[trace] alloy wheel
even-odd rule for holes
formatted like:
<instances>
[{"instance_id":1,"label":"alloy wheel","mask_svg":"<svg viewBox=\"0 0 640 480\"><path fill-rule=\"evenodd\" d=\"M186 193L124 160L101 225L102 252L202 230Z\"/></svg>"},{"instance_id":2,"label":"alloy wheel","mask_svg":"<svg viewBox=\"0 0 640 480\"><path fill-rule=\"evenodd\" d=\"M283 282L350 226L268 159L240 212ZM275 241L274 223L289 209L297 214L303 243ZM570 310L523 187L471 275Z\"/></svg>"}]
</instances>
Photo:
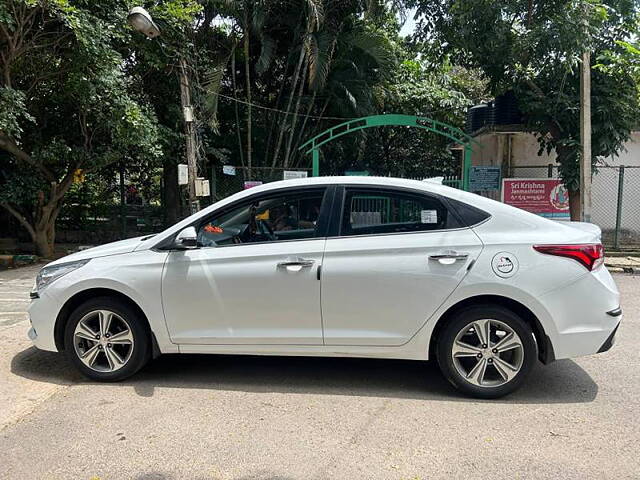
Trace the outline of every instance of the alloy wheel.
<instances>
[{"instance_id":1,"label":"alloy wheel","mask_svg":"<svg viewBox=\"0 0 640 480\"><path fill-rule=\"evenodd\" d=\"M132 331L128 323L119 315L112 311L106 310L95 310L84 315L76 325L73 336L76 355L86 366L95 371L102 372L114 372L126 365L132 355L134 347L134 340Z\"/></svg>"},{"instance_id":2,"label":"alloy wheel","mask_svg":"<svg viewBox=\"0 0 640 480\"><path fill-rule=\"evenodd\" d=\"M522 367L524 359L524 347L521 339L515 331L505 323L494 319L482 319L471 322L459 331L454 340L451 352L453 363L457 371L467 382L480 387L497 387L507 383L517 376Z\"/></svg>"}]
</instances>

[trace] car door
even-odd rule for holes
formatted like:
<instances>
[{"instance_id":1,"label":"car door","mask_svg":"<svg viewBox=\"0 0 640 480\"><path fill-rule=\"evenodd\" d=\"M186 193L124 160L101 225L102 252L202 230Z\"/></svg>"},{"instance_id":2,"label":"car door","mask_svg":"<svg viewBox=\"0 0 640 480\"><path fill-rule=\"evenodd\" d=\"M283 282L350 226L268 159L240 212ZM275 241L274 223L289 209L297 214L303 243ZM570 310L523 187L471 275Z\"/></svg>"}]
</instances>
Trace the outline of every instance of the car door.
<instances>
[{"instance_id":1,"label":"car door","mask_svg":"<svg viewBox=\"0 0 640 480\"><path fill-rule=\"evenodd\" d=\"M162 284L162 298L166 321L171 339L177 344L291 344L310 345L323 344L320 311L320 283L316 274L322 262L325 241L324 234L330 194L325 187L287 189L252 197L227 207L194 225L198 232L198 249L172 251L165 265Z\"/></svg>"},{"instance_id":2,"label":"car door","mask_svg":"<svg viewBox=\"0 0 640 480\"><path fill-rule=\"evenodd\" d=\"M411 338L454 290L466 274L470 263L476 259L482 248L481 242L471 229L463 227L462 222L443 199L429 193L394 188L347 186L342 193L342 208L333 221L339 225L338 235L327 239L322 270L322 311L325 345L371 345L392 346L404 344Z\"/></svg>"}]
</instances>

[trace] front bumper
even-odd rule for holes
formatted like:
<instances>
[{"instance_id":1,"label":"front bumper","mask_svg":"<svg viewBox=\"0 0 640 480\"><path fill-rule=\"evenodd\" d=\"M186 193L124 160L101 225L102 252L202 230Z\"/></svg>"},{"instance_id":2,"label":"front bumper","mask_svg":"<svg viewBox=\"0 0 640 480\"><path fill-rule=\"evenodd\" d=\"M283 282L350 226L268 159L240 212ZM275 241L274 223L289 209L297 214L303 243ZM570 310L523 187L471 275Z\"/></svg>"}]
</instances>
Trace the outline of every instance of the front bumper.
<instances>
[{"instance_id":1,"label":"front bumper","mask_svg":"<svg viewBox=\"0 0 640 480\"><path fill-rule=\"evenodd\" d=\"M38 336L36 331L35 328L32 327L28 330L27 335L31 341L35 343L37 340Z\"/></svg>"},{"instance_id":2,"label":"front bumper","mask_svg":"<svg viewBox=\"0 0 640 480\"><path fill-rule=\"evenodd\" d=\"M40 295L40 298L32 299L31 303L28 309L29 319L31 323L31 327L27 333L29 338L38 349L49 351L58 351L55 344L54 328L59 308L58 302L45 293Z\"/></svg>"}]
</instances>

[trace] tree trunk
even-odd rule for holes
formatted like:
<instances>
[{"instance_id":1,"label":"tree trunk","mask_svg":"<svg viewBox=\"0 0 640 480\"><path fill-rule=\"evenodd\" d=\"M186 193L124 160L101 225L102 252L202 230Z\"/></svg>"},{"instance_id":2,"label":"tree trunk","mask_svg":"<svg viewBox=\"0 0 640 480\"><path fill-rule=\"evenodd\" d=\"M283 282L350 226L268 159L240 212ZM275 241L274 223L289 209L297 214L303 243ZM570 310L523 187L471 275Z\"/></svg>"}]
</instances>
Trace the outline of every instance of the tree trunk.
<instances>
[{"instance_id":1,"label":"tree trunk","mask_svg":"<svg viewBox=\"0 0 640 480\"><path fill-rule=\"evenodd\" d=\"M569 190L570 215L571 221L581 221L581 215L580 194L580 190Z\"/></svg>"},{"instance_id":2,"label":"tree trunk","mask_svg":"<svg viewBox=\"0 0 640 480\"><path fill-rule=\"evenodd\" d=\"M308 105L306 111L300 130L297 140L293 150L297 152L298 148L302 143L306 126L313 107L315 103L316 95L315 90ZM301 159L301 155L297 155L295 164L291 164L298 167Z\"/></svg>"},{"instance_id":3,"label":"tree trunk","mask_svg":"<svg viewBox=\"0 0 640 480\"><path fill-rule=\"evenodd\" d=\"M12 214L29 233L34 244L37 255L47 258L52 258L54 253L55 231L55 224L66 194L73 183L74 173L81 165L77 164L70 167L62 180L58 182L52 172L47 169L42 162L37 161L24 151L20 149L12 138L0 134L0 148L21 161L37 168L49 182L50 188L47 201L45 204L45 192L39 191L38 200L35 206L35 218L32 223L18 210L7 202L0 202L0 206L4 208Z\"/></svg>"},{"instance_id":4,"label":"tree trunk","mask_svg":"<svg viewBox=\"0 0 640 480\"><path fill-rule=\"evenodd\" d=\"M36 213L36 221L33 227L34 232L33 237L33 242L36 248L37 255L46 258L52 258L54 254L55 234L55 224L62 205L62 199L69 187L61 185L61 191L55 190L52 192L48 203L38 205Z\"/></svg>"},{"instance_id":5,"label":"tree trunk","mask_svg":"<svg viewBox=\"0 0 640 480\"><path fill-rule=\"evenodd\" d=\"M573 190L567 186L569 197L570 215L571 221L581 221L580 188ZM557 157L556 161L562 166L573 162L577 162L575 148L558 145L555 148ZM559 130L556 124L552 123L550 131L558 144L561 137ZM562 167L560 176L562 177ZM566 179L562 178L564 182Z\"/></svg>"},{"instance_id":6,"label":"tree trunk","mask_svg":"<svg viewBox=\"0 0 640 480\"><path fill-rule=\"evenodd\" d=\"M39 256L46 258L52 258L54 253L53 244L53 239L49 238L46 227L42 229L37 230L35 234L35 238L33 240L35 248L35 253Z\"/></svg>"},{"instance_id":7,"label":"tree trunk","mask_svg":"<svg viewBox=\"0 0 640 480\"><path fill-rule=\"evenodd\" d=\"M238 142L240 163L243 168L245 164L244 159L243 146L240 125L240 118L238 106L238 102L234 101L234 108L236 128L236 133ZM236 44L235 42L231 56L232 81L233 95L234 100L238 100L237 99L237 93L236 70Z\"/></svg>"},{"instance_id":8,"label":"tree trunk","mask_svg":"<svg viewBox=\"0 0 640 480\"><path fill-rule=\"evenodd\" d=\"M283 166L288 168L291 150L296 130L297 120L299 112L301 100L304 92L304 87L306 80L308 68L308 58L303 67L303 72L298 93L298 98L296 99L296 103L291 122L291 128L286 148Z\"/></svg>"},{"instance_id":9,"label":"tree trunk","mask_svg":"<svg viewBox=\"0 0 640 480\"><path fill-rule=\"evenodd\" d=\"M305 56L305 52L304 45L301 45L301 48L297 64L293 76L291 90L286 109L286 113L285 117L281 123L281 127L280 128L272 162L272 167L275 167L277 163L287 122L298 82L299 77Z\"/></svg>"}]
</instances>

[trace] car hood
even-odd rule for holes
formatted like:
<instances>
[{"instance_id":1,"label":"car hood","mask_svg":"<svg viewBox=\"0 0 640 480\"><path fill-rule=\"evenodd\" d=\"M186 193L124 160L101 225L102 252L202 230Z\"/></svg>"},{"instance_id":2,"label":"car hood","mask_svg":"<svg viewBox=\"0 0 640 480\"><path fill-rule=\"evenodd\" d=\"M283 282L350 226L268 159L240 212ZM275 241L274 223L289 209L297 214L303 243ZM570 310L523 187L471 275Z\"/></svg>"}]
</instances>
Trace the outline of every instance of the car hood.
<instances>
[{"instance_id":1,"label":"car hood","mask_svg":"<svg viewBox=\"0 0 640 480\"><path fill-rule=\"evenodd\" d=\"M73 261L94 258L116 255L132 252L140 245L142 239L149 238L149 236L145 236L141 237L136 237L114 242L83 250L63 257L51 263L50 265L65 263Z\"/></svg>"}]
</instances>

